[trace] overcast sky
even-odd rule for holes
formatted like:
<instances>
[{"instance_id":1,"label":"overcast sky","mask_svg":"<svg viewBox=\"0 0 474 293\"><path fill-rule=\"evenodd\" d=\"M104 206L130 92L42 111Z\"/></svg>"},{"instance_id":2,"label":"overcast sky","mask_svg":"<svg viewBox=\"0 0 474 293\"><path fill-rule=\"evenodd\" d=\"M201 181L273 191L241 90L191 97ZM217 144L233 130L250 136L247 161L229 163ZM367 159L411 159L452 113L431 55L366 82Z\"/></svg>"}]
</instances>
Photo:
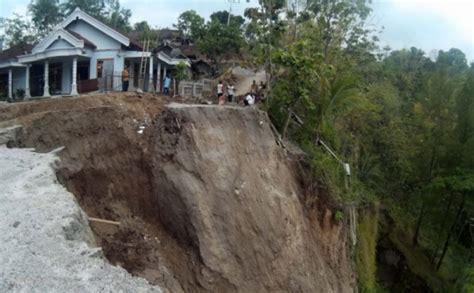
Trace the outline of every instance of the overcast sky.
<instances>
[{"instance_id":1,"label":"overcast sky","mask_svg":"<svg viewBox=\"0 0 474 293\"><path fill-rule=\"evenodd\" d=\"M474 0L373 0L373 7L374 11L368 23L375 28L385 28L380 36L383 45L388 45L393 49L407 48L414 46L423 49L428 55L434 50L448 50L453 47L459 48L468 56L468 60L474 61ZM228 0L120 0L123 6L132 10L132 23L146 19L152 25L160 28L171 27L181 12L191 9L195 10L201 15L207 17L214 11L227 10L230 6ZM0 17L11 17L14 12L25 14L29 0L0 0ZM241 0L231 6L234 13L242 14L246 7L257 5L258 0Z\"/></svg>"}]
</instances>

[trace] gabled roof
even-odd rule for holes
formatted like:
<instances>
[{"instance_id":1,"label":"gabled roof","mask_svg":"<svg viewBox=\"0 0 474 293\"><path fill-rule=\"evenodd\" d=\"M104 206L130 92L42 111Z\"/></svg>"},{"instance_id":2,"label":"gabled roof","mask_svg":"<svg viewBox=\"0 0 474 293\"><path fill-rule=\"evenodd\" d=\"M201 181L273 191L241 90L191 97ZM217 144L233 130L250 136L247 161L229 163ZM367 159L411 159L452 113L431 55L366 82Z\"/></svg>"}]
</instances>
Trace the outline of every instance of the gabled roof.
<instances>
[{"instance_id":1,"label":"gabled roof","mask_svg":"<svg viewBox=\"0 0 474 293\"><path fill-rule=\"evenodd\" d=\"M85 22L94 27L118 42L128 47L130 44L129 38L110 27L93 17L84 12L77 7L59 26L61 28L65 28L74 21L81 20Z\"/></svg>"},{"instance_id":2,"label":"gabled roof","mask_svg":"<svg viewBox=\"0 0 474 293\"><path fill-rule=\"evenodd\" d=\"M32 49L32 53L36 53L44 51L53 43L57 40L59 39L63 39L72 45L73 47L78 48L83 48L85 42L64 29L60 28L59 28L50 33L49 35L42 40Z\"/></svg>"},{"instance_id":3,"label":"gabled roof","mask_svg":"<svg viewBox=\"0 0 474 293\"><path fill-rule=\"evenodd\" d=\"M96 45L87 39L85 38L80 34L71 30L67 29L65 30L68 32L78 39L83 40L85 46L88 46L92 48L96 48Z\"/></svg>"},{"instance_id":4,"label":"gabled roof","mask_svg":"<svg viewBox=\"0 0 474 293\"><path fill-rule=\"evenodd\" d=\"M170 57L172 58L183 59L188 59L187 56L184 55L179 48L176 48L167 43L163 43L152 51L153 53L157 53L160 52L164 53Z\"/></svg>"},{"instance_id":5,"label":"gabled roof","mask_svg":"<svg viewBox=\"0 0 474 293\"><path fill-rule=\"evenodd\" d=\"M9 61L17 58L17 56L30 53L32 49L35 46L28 44L22 43L5 50L3 50L0 54L0 63L3 62Z\"/></svg>"}]
</instances>

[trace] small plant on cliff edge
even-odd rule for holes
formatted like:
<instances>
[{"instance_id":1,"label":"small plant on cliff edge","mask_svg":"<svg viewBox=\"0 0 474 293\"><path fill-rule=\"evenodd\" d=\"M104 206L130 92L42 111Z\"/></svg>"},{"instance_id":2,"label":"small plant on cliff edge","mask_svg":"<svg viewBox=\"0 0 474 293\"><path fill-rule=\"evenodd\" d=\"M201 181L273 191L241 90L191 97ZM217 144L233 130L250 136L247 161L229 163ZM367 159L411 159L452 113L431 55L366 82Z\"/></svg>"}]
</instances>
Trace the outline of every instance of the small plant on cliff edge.
<instances>
[{"instance_id":1,"label":"small plant on cliff edge","mask_svg":"<svg viewBox=\"0 0 474 293\"><path fill-rule=\"evenodd\" d=\"M344 216L343 212L338 210L338 212L337 210L334 216L334 218L337 222L341 222L344 218Z\"/></svg>"},{"instance_id":2,"label":"small plant on cliff edge","mask_svg":"<svg viewBox=\"0 0 474 293\"><path fill-rule=\"evenodd\" d=\"M176 79L178 83L184 80L186 80L190 78L190 74L188 66L183 62L181 61L175 66L174 71L174 76Z\"/></svg>"}]
</instances>

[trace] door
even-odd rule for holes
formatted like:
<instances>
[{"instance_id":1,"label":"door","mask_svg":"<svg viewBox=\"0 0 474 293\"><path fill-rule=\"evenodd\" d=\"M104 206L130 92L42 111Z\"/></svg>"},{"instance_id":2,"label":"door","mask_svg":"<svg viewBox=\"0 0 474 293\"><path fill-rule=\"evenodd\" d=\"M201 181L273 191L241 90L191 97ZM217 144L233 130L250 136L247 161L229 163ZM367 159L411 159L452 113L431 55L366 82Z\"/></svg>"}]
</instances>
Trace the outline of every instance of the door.
<instances>
[{"instance_id":1,"label":"door","mask_svg":"<svg viewBox=\"0 0 474 293\"><path fill-rule=\"evenodd\" d=\"M58 95L62 93L62 63L50 63L49 66L49 79L50 93L53 95Z\"/></svg>"},{"instance_id":2,"label":"door","mask_svg":"<svg viewBox=\"0 0 474 293\"><path fill-rule=\"evenodd\" d=\"M112 59L103 59L101 60L97 60L97 77L99 81L99 89L102 91L108 91L113 89L113 68L114 60Z\"/></svg>"}]
</instances>

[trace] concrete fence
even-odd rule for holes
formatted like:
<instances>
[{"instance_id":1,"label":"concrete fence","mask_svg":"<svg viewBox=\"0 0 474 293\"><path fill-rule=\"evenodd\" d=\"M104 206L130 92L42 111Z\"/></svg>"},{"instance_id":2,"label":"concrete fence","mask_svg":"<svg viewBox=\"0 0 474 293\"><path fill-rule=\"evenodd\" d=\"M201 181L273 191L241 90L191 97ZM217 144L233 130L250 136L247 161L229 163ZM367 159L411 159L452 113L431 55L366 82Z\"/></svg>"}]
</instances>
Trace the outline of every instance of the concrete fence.
<instances>
[{"instance_id":1,"label":"concrete fence","mask_svg":"<svg viewBox=\"0 0 474 293\"><path fill-rule=\"evenodd\" d=\"M204 97L211 96L212 94L212 88L213 83L212 80L207 79L203 79L203 80L196 82L192 82L184 81L180 82L179 87L179 94L184 97Z\"/></svg>"}]
</instances>

